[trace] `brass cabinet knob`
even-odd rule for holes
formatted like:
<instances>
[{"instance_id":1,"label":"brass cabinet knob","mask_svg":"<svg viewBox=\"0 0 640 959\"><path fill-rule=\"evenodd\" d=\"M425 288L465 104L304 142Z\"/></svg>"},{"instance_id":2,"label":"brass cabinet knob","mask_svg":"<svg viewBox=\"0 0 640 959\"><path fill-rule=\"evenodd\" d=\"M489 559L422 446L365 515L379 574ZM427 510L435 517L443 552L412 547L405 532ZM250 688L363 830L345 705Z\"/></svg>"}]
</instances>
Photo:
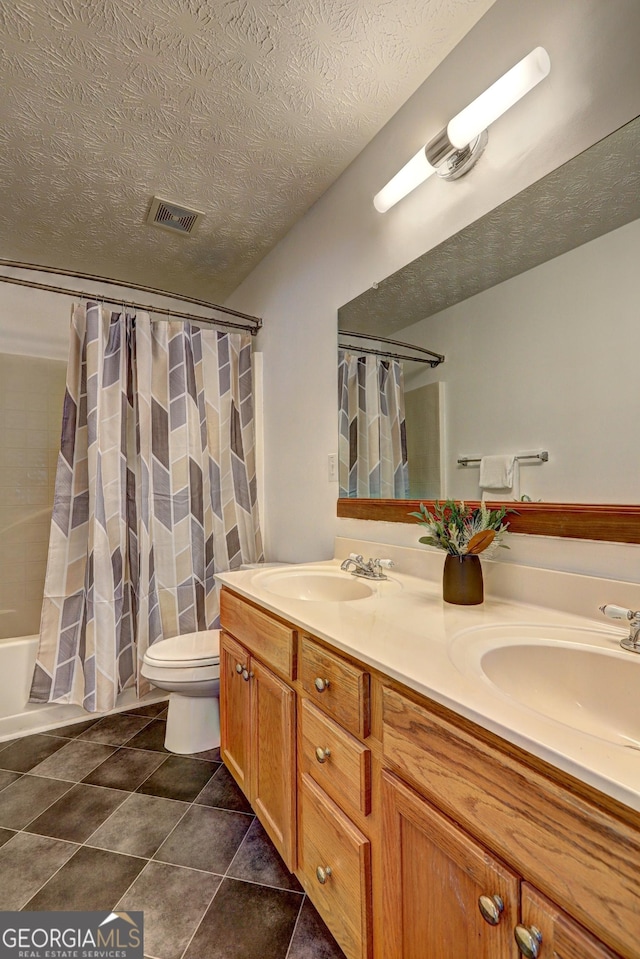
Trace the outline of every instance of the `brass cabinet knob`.
<instances>
[{"instance_id":1,"label":"brass cabinet knob","mask_svg":"<svg viewBox=\"0 0 640 959\"><path fill-rule=\"evenodd\" d=\"M319 883L323 885L327 882L327 879L331 877L332 873L331 867L327 866L326 867L318 866L316 870L316 876Z\"/></svg>"},{"instance_id":2,"label":"brass cabinet knob","mask_svg":"<svg viewBox=\"0 0 640 959\"><path fill-rule=\"evenodd\" d=\"M515 926L514 934L517 945L521 953L528 959L537 959L540 953L540 946L542 942L542 934L538 928L533 926L527 927L519 924Z\"/></svg>"},{"instance_id":3,"label":"brass cabinet knob","mask_svg":"<svg viewBox=\"0 0 640 959\"><path fill-rule=\"evenodd\" d=\"M315 752L317 761L321 764L324 764L331 755L330 748L317 747Z\"/></svg>"},{"instance_id":4,"label":"brass cabinet knob","mask_svg":"<svg viewBox=\"0 0 640 959\"><path fill-rule=\"evenodd\" d=\"M315 688L320 694L330 687L330 683L329 679L324 679L320 677L317 677L314 682Z\"/></svg>"},{"instance_id":5,"label":"brass cabinet knob","mask_svg":"<svg viewBox=\"0 0 640 959\"><path fill-rule=\"evenodd\" d=\"M501 915L504 909L504 903L502 899L499 895L487 896L489 895L481 895L478 900L479 909L484 920L491 925L498 925L500 921Z\"/></svg>"}]
</instances>

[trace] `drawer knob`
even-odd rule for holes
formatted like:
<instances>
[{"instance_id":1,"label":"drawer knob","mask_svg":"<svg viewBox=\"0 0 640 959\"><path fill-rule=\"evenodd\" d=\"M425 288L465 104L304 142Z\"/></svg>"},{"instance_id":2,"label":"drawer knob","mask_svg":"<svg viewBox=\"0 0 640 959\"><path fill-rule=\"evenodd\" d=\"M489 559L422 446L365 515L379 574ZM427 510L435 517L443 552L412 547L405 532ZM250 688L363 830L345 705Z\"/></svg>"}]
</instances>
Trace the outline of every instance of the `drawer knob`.
<instances>
[{"instance_id":1,"label":"drawer knob","mask_svg":"<svg viewBox=\"0 0 640 959\"><path fill-rule=\"evenodd\" d=\"M327 866L326 867L318 866L316 870L316 876L320 884L324 885L327 881L327 879L331 877L332 873L331 867Z\"/></svg>"},{"instance_id":2,"label":"drawer knob","mask_svg":"<svg viewBox=\"0 0 640 959\"><path fill-rule=\"evenodd\" d=\"M330 683L329 679L324 679L320 677L317 677L314 682L315 688L320 694L330 687Z\"/></svg>"},{"instance_id":3,"label":"drawer knob","mask_svg":"<svg viewBox=\"0 0 640 959\"><path fill-rule=\"evenodd\" d=\"M526 927L522 925L516 925L514 932L517 945L521 953L528 959L537 959L540 953L540 945L542 942L542 934L538 928L534 926Z\"/></svg>"},{"instance_id":4,"label":"drawer knob","mask_svg":"<svg viewBox=\"0 0 640 959\"><path fill-rule=\"evenodd\" d=\"M242 677L245 682L248 682L254 675L253 671L248 671L245 666L242 671Z\"/></svg>"},{"instance_id":5,"label":"drawer knob","mask_svg":"<svg viewBox=\"0 0 640 959\"><path fill-rule=\"evenodd\" d=\"M478 902L480 912L485 921L491 925L499 925L501 914L504 909L504 903L502 899L499 895L487 896L489 895L480 895Z\"/></svg>"},{"instance_id":6,"label":"drawer knob","mask_svg":"<svg viewBox=\"0 0 640 959\"><path fill-rule=\"evenodd\" d=\"M237 673L240 674L242 674L243 670L243 666L239 663L237 663L235 668Z\"/></svg>"},{"instance_id":7,"label":"drawer knob","mask_svg":"<svg viewBox=\"0 0 640 959\"><path fill-rule=\"evenodd\" d=\"M321 764L324 764L329 757L331 756L331 752L329 748L317 747L315 752L317 761Z\"/></svg>"}]
</instances>

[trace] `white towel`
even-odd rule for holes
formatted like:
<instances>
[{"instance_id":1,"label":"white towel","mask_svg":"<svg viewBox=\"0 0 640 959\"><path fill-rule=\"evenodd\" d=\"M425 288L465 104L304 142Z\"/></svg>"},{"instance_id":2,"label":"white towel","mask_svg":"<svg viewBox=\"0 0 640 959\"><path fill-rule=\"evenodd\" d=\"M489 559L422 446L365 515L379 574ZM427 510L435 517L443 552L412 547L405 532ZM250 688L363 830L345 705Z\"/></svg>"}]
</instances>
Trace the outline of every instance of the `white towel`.
<instances>
[{"instance_id":1,"label":"white towel","mask_svg":"<svg viewBox=\"0 0 640 959\"><path fill-rule=\"evenodd\" d=\"M513 486L514 472L516 461L515 455L507 454L505 455L494 455L481 457L480 465L479 486L484 490L511 490Z\"/></svg>"},{"instance_id":2,"label":"white towel","mask_svg":"<svg viewBox=\"0 0 640 959\"><path fill-rule=\"evenodd\" d=\"M513 467L512 484L510 488L504 488L492 490L481 489L481 500L484 502L495 501L516 500L520 500L520 463L516 460Z\"/></svg>"}]
</instances>

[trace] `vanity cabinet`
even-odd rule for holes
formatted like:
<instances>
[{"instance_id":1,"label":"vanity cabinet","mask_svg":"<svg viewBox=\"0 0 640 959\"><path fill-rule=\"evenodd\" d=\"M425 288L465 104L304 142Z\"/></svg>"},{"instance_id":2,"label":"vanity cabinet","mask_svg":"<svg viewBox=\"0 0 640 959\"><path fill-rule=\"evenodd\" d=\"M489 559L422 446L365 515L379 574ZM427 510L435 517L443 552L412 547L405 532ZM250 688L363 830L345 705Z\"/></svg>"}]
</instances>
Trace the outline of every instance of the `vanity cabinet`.
<instances>
[{"instance_id":1,"label":"vanity cabinet","mask_svg":"<svg viewBox=\"0 0 640 959\"><path fill-rule=\"evenodd\" d=\"M640 959L640 815L343 652L225 589L221 598L221 722L223 759L279 849L349 959L517 959L528 952L542 959Z\"/></svg>"}]
</instances>

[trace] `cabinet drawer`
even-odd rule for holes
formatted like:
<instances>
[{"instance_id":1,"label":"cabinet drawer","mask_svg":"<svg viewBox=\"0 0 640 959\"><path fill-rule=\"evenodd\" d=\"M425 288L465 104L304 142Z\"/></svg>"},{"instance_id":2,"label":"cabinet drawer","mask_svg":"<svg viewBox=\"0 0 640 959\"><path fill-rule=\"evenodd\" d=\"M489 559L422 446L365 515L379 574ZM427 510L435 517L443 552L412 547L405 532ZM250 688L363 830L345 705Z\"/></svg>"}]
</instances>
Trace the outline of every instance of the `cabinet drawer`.
<instances>
[{"instance_id":1,"label":"cabinet drawer","mask_svg":"<svg viewBox=\"0 0 640 959\"><path fill-rule=\"evenodd\" d=\"M295 647L296 631L290 627L251 605L223 587L220 598L220 614L221 624L224 629L241 642L264 663L271 666L288 679L295 680Z\"/></svg>"},{"instance_id":2,"label":"cabinet drawer","mask_svg":"<svg viewBox=\"0 0 640 959\"><path fill-rule=\"evenodd\" d=\"M309 774L331 797L343 805L348 804L369 816L371 803L371 751L325 715L307 700L303 698L301 712L301 753L302 771Z\"/></svg>"},{"instance_id":3,"label":"cabinet drawer","mask_svg":"<svg viewBox=\"0 0 640 959\"><path fill-rule=\"evenodd\" d=\"M301 647L301 679L304 690L318 705L347 729L365 739L370 733L370 677L369 673L351 664L336 654L324 648L307 636L303 636Z\"/></svg>"},{"instance_id":4,"label":"cabinet drawer","mask_svg":"<svg viewBox=\"0 0 640 959\"><path fill-rule=\"evenodd\" d=\"M299 853L300 877L305 889L348 959L370 959L372 950L371 915L371 855L370 842L327 795L306 774L301 777L300 806L301 835Z\"/></svg>"}]
</instances>

